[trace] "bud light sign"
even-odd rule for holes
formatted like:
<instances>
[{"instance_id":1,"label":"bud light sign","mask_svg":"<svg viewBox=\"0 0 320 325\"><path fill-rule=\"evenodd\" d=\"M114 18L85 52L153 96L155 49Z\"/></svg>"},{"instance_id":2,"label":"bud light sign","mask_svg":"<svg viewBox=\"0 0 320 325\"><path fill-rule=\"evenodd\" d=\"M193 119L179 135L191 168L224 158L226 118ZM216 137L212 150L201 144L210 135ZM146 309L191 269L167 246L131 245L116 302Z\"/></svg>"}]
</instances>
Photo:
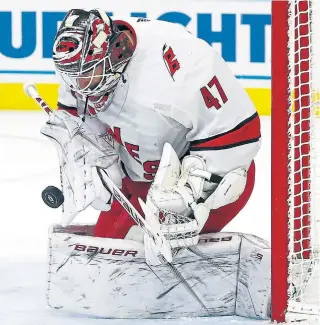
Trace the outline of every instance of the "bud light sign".
<instances>
[{"instance_id":1,"label":"bud light sign","mask_svg":"<svg viewBox=\"0 0 320 325\"><path fill-rule=\"evenodd\" d=\"M243 13L244 3L234 4L231 8L224 2L212 4L212 11L201 11L197 12L187 11L166 11L165 8L157 13L140 10L139 11L131 9L127 16L162 20L177 23L182 25L214 47L230 65L233 70L240 78L270 80L270 75L268 63L270 54L270 29L271 23L270 4L263 4L263 10L250 10L250 8ZM0 75L15 74L25 75L29 74L38 75L44 74L54 75L52 60L51 61L53 40L60 23L69 8L57 11L0 11L0 27L2 31L0 46ZM110 15L116 16L118 13L112 7L112 11L105 10ZM201 8L201 1L197 7ZM134 3L129 5L133 7Z\"/></svg>"}]
</instances>

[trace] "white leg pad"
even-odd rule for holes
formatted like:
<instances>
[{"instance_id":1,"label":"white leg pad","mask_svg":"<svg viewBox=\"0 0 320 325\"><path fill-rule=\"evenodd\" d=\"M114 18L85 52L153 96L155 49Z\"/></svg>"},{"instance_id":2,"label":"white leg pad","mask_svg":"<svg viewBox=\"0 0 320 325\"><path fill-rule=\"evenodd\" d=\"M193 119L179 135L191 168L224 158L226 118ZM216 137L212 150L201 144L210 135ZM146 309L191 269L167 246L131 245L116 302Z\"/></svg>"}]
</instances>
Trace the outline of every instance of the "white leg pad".
<instances>
[{"instance_id":1,"label":"white leg pad","mask_svg":"<svg viewBox=\"0 0 320 325\"><path fill-rule=\"evenodd\" d=\"M49 263L47 300L50 307L83 314L112 318L168 318L209 316L207 311L202 308L165 264L151 268L145 263L144 248L141 243L130 240L121 240L96 238L85 235L86 231L81 232L81 225L76 228L77 235L72 232L73 226L66 229L57 227L50 233L49 248ZM213 316L237 315L266 320L269 316L270 280L270 248L268 244L255 236L232 233L205 234L200 237L199 244L193 247L179 251L174 260L174 265L192 288Z\"/></svg>"}]
</instances>

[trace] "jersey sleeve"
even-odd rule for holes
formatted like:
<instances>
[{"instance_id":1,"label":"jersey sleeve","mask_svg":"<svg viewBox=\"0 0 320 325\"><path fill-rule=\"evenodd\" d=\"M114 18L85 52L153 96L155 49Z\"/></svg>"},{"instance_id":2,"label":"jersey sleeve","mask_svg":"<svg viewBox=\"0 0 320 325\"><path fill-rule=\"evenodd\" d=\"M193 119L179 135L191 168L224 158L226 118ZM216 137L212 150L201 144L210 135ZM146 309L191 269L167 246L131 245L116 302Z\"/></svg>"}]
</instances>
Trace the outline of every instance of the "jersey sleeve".
<instances>
[{"instance_id":1,"label":"jersey sleeve","mask_svg":"<svg viewBox=\"0 0 320 325\"><path fill-rule=\"evenodd\" d=\"M174 118L182 123L190 130L186 137L190 145L190 153L201 156L206 159L208 171L221 176L236 168L243 167L248 168L260 147L261 136L260 129L260 120L257 112L250 98L235 77L225 61L210 47L207 52L194 66L188 75L184 78L183 93L183 105L176 110Z\"/></svg>"}]
</instances>

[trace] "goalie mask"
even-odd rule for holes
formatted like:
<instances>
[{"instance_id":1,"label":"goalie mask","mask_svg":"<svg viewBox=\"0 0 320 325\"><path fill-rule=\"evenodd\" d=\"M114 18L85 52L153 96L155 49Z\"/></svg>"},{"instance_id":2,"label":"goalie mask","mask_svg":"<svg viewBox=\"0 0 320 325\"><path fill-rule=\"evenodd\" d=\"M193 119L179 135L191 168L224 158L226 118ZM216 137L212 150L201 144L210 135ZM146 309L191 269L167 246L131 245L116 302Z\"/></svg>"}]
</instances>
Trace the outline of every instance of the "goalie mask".
<instances>
[{"instance_id":1,"label":"goalie mask","mask_svg":"<svg viewBox=\"0 0 320 325\"><path fill-rule=\"evenodd\" d=\"M80 9L73 9L67 13L59 29L55 38L53 50L53 60L57 71L69 88L84 96L102 96L111 94L115 89L119 81L121 76L134 52L134 46L125 32L119 30L109 16L103 10L95 10L87 11Z\"/></svg>"}]
</instances>

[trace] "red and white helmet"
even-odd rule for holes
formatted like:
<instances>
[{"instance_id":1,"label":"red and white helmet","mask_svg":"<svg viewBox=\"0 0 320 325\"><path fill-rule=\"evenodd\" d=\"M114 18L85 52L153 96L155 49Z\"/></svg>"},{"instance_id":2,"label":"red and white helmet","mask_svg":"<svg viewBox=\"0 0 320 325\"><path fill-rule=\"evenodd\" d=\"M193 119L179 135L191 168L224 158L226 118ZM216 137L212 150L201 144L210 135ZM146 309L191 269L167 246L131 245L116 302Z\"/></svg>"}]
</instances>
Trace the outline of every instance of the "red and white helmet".
<instances>
[{"instance_id":1,"label":"red and white helmet","mask_svg":"<svg viewBox=\"0 0 320 325\"><path fill-rule=\"evenodd\" d=\"M134 52L134 46L126 34L118 29L110 17L103 11L98 9L88 11L80 9L73 9L68 12L61 25L55 37L53 51L53 59L57 71L68 86L73 90L84 96L100 96L112 93L115 89L119 81L121 76Z\"/></svg>"}]
</instances>

